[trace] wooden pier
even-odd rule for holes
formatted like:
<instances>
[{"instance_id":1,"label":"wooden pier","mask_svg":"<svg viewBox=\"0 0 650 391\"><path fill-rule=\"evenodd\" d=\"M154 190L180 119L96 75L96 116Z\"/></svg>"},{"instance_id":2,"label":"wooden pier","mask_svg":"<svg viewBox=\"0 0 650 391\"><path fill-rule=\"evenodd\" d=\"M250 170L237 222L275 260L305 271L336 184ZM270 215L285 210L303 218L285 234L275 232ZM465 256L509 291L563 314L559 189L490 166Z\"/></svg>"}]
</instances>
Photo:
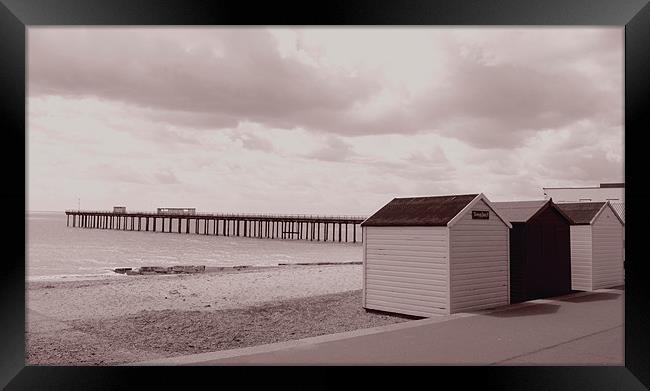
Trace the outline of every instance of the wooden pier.
<instances>
[{"instance_id":1,"label":"wooden pier","mask_svg":"<svg viewBox=\"0 0 650 391\"><path fill-rule=\"evenodd\" d=\"M316 241L347 242L355 243L362 240L360 223L365 220L365 216L334 216L300 215L244 214L189 214L146 212L127 212L66 210L67 227L137 231L195 234L219 236L228 236L270 239L286 239Z\"/></svg>"}]
</instances>

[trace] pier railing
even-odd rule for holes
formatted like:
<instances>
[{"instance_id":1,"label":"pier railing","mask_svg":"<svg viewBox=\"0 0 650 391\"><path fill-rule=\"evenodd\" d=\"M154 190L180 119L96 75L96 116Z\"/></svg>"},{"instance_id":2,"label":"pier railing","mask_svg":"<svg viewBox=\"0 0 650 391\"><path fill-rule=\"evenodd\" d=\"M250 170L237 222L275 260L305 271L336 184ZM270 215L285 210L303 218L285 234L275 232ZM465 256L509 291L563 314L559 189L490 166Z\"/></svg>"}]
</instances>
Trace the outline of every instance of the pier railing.
<instances>
[{"instance_id":1,"label":"pier railing","mask_svg":"<svg viewBox=\"0 0 650 391\"><path fill-rule=\"evenodd\" d=\"M266 219L270 218L275 219L302 219L325 220L364 220L369 216L357 215L329 215L307 214L280 214L258 213L208 213L202 212L190 213L164 212L160 213L155 211L137 211L115 212L111 210L76 210L70 209L65 211L66 214L99 214L104 215L108 214L113 215L140 215L174 217L183 217L188 218L197 217L201 218L205 217L226 218L257 218Z\"/></svg>"},{"instance_id":2,"label":"pier railing","mask_svg":"<svg viewBox=\"0 0 650 391\"><path fill-rule=\"evenodd\" d=\"M298 239L322 241L357 242L357 237L362 240L361 223L368 217L357 215L278 214L262 213L189 213L147 211L76 210L66 210L67 226L86 228L109 229L135 231L179 233L193 233L207 235L238 236L273 239Z\"/></svg>"}]
</instances>

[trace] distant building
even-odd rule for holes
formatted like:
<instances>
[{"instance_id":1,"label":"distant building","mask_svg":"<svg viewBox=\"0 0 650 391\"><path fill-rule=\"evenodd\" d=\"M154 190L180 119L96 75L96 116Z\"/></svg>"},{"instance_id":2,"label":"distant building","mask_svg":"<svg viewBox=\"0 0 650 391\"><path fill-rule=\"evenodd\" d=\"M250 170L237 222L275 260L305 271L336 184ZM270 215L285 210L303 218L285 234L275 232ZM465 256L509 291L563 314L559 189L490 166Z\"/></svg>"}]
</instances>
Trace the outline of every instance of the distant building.
<instances>
[{"instance_id":1,"label":"distant building","mask_svg":"<svg viewBox=\"0 0 650 391\"><path fill-rule=\"evenodd\" d=\"M624 193L625 187L624 183L602 183L598 186L586 187L543 187L545 199L552 198L555 203L584 202L600 202L609 201L612 203L624 203Z\"/></svg>"},{"instance_id":2,"label":"distant building","mask_svg":"<svg viewBox=\"0 0 650 391\"><path fill-rule=\"evenodd\" d=\"M196 209L194 208L157 208L157 213L160 214L166 214L185 215L192 215L196 214Z\"/></svg>"},{"instance_id":3,"label":"distant building","mask_svg":"<svg viewBox=\"0 0 650 391\"><path fill-rule=\"evenodd\" d=\"M601 202L610 201L611 205L622 220L625 221L625 212L624 203L625 183L602 183L598 186L586 187L548 187L543 188L544 195L545 199L551 199L556 203L593 202Z\"/></svg>"},{"instance_id":4,"label":"distant building","mask_svg":"<svg viewBox=\"0 0 650 391\"><path fill-rule=\"evenodd\" d=\"M126 207L124 206L114 206L113 211L113 213L126 213Z\"/></svg>"}]
</instances>

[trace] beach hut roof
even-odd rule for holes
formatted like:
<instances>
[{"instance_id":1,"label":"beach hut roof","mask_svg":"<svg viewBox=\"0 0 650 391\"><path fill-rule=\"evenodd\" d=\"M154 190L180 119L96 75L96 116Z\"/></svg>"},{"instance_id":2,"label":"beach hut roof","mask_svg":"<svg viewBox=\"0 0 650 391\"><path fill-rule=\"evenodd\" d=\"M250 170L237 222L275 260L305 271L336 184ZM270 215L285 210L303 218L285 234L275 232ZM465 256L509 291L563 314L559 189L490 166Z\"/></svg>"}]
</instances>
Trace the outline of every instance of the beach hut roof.
<instances>
[{"instance_id":1,"label":"beach hut roof","mask_svg":"<svg viewBox=\"0 0 650 391\"><path fill-rule=\"evenodd\" d=\"M507 220L511 222L526 222L544 207L550 200L536 200L534 201L523 201L501 202L492 202L493 206L498 209Z\"/></svg>"},{"instance_id":2,"label":"beach hut roof","mask_svg":"<svg viewBox=\"0 0 650 391\"><path fill-rule=\"evenodd\" d=\"M483 194L467 194L463 195L431 196L427 197L395 198L363 222L361 226L445 226L453 224L454 218L466 209L482 199L486 203L505 224L509 226L509 224L498 212L494 210L489 202Z\"/></svg>"},{"instance_id":3,"label":"beach hut roof","mask_svg":"<svg viewBox=\"0 0 650 391\"><path fill-rule=\"evenodd\" d=\"M446 226L448 222L452 219L473 200L479 195L477 194L469 194L467 195L433 196L427 197L395 198L363 222L362 225L367 226Z\"/></svg>"},{"instance_id":4,"label":"beach hut roof","mask_svg":"<svg viewBox=\"0 0 650 391\"><path fill-rule=\"evenodd\" d=\"M573 224L582 225L589 225L606 203L604 202L579 202L577 203L566 203L558 204L558 208L571 218Z\"/></svg>"},{"instance_id":5,"label":"beach hut roof","mask_svg":"<svg viewBox=\"0 0 650 391\"><path fill-rule=\"evenodd\" d=\"M624 224L618 213L614 210L609 202L579 202L577 203L565 203L557 204L558 208L567 215L568 215L574 225L590 225L606 207L612 208L614 214L621 223Z\"/></svg>"}]
</instances>

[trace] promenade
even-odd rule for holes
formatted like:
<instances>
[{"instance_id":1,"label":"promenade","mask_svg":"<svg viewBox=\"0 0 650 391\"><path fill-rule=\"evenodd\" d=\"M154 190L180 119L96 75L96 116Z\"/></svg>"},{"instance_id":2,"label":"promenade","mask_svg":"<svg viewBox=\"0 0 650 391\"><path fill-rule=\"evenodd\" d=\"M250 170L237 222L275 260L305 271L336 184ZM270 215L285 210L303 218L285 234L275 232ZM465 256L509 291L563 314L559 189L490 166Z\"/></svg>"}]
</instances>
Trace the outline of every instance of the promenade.
<instances>
[{"instance_id":1,"label":"promenade","mask_svg":"<svg viewBox=\"0 0 650 391\"><path fill-rule=\"evenodd\" d=\"M555 298L536 300L503 307L495 310L436 317L369 329L246 348L178 357L140 363L136 365L342 365L387 364L410 365L624 365L624 336L623 319L624 290L620 289L604 289L594 292L581 292Z\"/></svg>"}]
</instances>

